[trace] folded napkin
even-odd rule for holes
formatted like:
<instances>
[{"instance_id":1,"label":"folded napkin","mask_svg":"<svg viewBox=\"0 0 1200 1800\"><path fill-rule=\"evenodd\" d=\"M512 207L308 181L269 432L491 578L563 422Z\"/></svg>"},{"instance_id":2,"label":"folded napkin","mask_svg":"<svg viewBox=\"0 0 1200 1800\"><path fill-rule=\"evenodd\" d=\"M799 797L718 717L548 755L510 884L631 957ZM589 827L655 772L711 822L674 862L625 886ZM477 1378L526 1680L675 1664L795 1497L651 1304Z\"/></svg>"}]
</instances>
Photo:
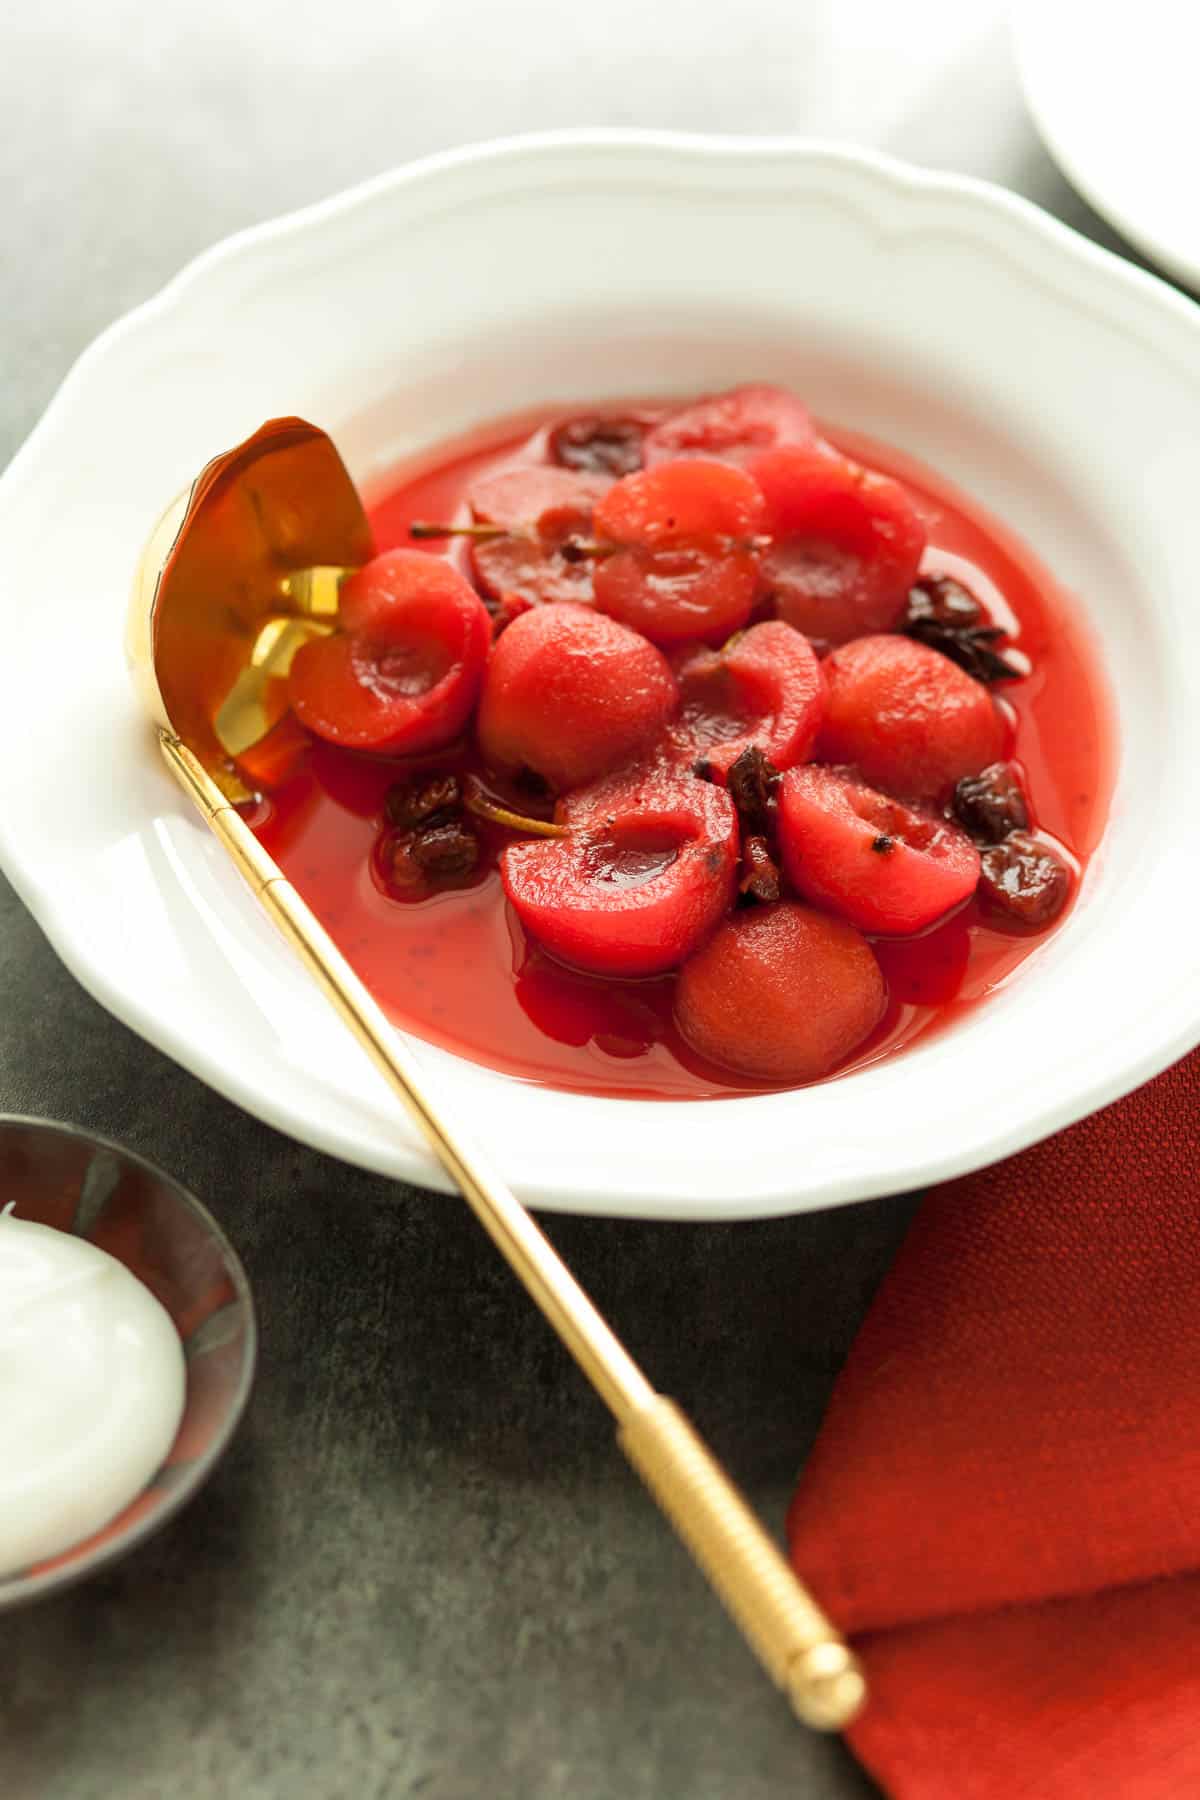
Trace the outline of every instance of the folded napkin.
<instances>
[{"instance_id":1,"label":"folded napkin","mask_svg":"<svg viewBox=\"0 0 1200 1800\"><path fill-rule=\"evenodd\" d=\"M848 1741L893 1800L1183 1800L1200 1795L1200 1175L1197 1171L1200 1051L1129 1098L1001 1165L935 1190L925 1201L852 1349L791 1510L788 1529L796 1567L861 1653L872 1696Z\"/></svg>"}]
</instances>

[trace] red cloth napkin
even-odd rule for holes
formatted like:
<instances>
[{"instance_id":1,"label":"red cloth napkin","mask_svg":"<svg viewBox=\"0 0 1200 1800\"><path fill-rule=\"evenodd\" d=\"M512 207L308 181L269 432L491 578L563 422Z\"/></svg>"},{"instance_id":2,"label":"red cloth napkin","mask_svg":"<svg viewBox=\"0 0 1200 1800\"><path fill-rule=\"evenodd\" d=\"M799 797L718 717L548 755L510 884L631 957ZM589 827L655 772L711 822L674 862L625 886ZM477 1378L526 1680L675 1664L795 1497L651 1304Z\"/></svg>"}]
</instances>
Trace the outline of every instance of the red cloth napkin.
<instances>
[{"instance_id":1,"label":"red cloth napkin","mask_svg":"<svg viewBox=\"0 0 1200 1800\"><path fill-rule=\"evenodd\" d=\"M925 1201L853 1347L789 1515L794 1564L863 1656L872 1698L848 1740L892 1800L1200 1800L1200 1174L1197 1170L1200 1050L1131 1097L1001 1165L938 1189Z\"/></svg>"}]
</instances>

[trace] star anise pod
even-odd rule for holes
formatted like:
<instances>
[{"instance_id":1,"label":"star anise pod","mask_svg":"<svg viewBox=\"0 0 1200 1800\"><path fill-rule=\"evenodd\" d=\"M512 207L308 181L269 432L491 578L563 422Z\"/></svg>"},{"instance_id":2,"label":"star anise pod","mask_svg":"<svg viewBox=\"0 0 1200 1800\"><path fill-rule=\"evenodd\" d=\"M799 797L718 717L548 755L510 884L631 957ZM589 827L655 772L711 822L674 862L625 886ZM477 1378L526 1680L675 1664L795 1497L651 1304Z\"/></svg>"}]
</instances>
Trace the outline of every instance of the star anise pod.
<instances>
[{"instance_id":1,"label":"star anise pod","mask_svg":"<svg viewBox=\"0 0 1200 1800\"><path fill-rule=\"evenodd\" d=\"M1001 628L981 623L985 615L981 605L962 584L949 577L929 577L917 583L910 591L905 618L901 628L906 635L946 656L983 684L1023 678L1023 671L1000 654L994 645L1006 635Z\"/></svg>"}]
</instances>

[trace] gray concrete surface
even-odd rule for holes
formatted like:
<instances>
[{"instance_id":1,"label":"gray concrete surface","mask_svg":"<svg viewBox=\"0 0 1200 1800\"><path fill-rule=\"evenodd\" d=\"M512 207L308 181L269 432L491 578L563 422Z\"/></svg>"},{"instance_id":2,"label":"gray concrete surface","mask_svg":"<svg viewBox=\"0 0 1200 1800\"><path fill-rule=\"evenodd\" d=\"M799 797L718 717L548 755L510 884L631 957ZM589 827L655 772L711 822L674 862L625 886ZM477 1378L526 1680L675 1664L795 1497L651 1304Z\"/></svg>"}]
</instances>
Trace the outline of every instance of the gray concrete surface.
<instances>
[{"instance_id":1,"label":"gray concrete surface","mask_svg":"<svg viewBox=\"0 0 1200 1800\"><path fill-rule=\"evenodd\" d=\"M218 1210L246 1258L262 1310L262 1377L244 1433L209 1489L165 1534L98 1582L0 1624L0 1792L9 1800L423 1796L423 1800L852 1800L875 1791L838 1744L807 1737L789 1718L615 1453L605 1417L458 1204L345 1169L244 1117L112 1020L76 986L0 879L0 1109L65 1117L114 1135L163 1163ZM1036 141L1017 92L997 7L930 0L845 6L762 0L568 7L545 0L339 0L215 0L207 6L54 0L0 15L0 463L14 451L85 342L216 237L427 150L518 129L586 124L809 132L870 141L916 160L1002 180L1109 245L1117 241L1069 190ZM911 1204L901 1199L829 1215L736 1228L550 1221L552 1236L660 1385L680 1398L775 1526L868 1298L901 1237Z\"/></svg>"}]
</instances>

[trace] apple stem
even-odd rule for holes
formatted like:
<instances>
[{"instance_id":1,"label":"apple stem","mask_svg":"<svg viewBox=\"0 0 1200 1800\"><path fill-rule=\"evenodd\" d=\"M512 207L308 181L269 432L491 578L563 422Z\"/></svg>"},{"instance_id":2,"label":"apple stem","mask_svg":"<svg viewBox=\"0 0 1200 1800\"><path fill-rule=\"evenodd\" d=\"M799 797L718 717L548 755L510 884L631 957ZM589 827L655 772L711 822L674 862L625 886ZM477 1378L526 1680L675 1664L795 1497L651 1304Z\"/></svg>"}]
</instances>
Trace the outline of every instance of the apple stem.
<instances>
[{"instance_id":1,"label":"apple stem","mask_svg":"<svg viewBox=\"0 0 1200 1800\"><path fill-rule=\"evenodd\" d=\"M440 540L452 538L466 538L479 543L510 537L537 543L539 539L536 527L530 523L515 527L489 523L478 523L455 525L415 520L408 528L409 537L416 540ZM600 559L612 554L617 546L575 536L567 536L560 541L547 544L547 549L556 549L566 562L575 563L588 559Z\"/></svg>"},{"instance_id":2,"label":"apple stem","mask_svg":"<svg viewBox=\"0 0 1200 1800\"><path fill-rule=\"evenodd\" d=\"M561 838L569 835L569 829L565 826L519 814L495 802L488 796L476 777L468 776L464 784L463 802L467 810L498 825L524 834L553 838Z\"/></svg>"},{"instance_id":3,"label":"apple stem","mask_svg":"<svg viewBox=\"0 0 1200 1800\"><path fill-rule=\"evenodd\" d=\"M464 537L479 541L488 541L513 534L508 527L490 523L479 523L456 525L419 521L410 523L408 530L410 538L418 540L438 540L453 537Z\"/></svg>"}]
</instances>

